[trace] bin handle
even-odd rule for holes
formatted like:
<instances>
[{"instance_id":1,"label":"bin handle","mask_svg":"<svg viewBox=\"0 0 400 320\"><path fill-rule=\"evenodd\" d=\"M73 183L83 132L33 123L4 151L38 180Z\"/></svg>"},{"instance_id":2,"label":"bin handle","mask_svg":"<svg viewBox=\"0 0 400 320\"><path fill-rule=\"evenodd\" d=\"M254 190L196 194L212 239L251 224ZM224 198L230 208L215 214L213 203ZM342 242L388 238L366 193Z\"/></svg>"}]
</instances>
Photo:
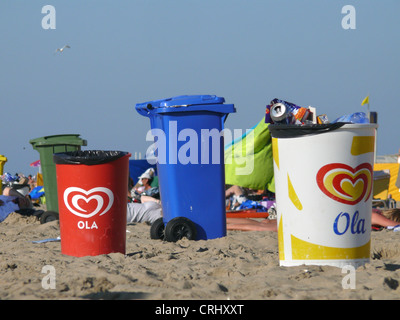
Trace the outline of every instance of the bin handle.
<instances>
[{"instance_id":1,"label":"bin handle","mask_svg":"<svg viewBox=\"0 0 400 320\"><path fill-rule=\"evenodd\" d=\"M136 107L137 112L142 115L148 117L150 113L150 110L152 110L155 108L150 104L148 104L145 106Z\"/></svg>"}]
</instances>

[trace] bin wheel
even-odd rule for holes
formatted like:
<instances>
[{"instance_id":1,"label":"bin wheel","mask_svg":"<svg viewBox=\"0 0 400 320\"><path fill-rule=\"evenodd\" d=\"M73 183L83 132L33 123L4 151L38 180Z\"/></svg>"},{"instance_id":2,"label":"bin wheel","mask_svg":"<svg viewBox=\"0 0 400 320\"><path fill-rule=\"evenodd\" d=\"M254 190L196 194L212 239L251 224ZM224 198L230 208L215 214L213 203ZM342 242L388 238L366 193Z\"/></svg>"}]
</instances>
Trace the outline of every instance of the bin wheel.
<instances>
[{"instance_id":1,"label":"bin wheel","mask_svg":"<svg viewBox=\"0 0 400 320\"><path fill-rule=\"evenodd\" d=\"M195 225L190 219L183 217L176 217L171 220L166 224L165 231L165 240L171 242L175 242L185 237L191 240L195 240L197 234L197 230Z\"/></svg>"},{"instance_id":2,"label":"bin wheel","mask_svg":"<svg viewBox=\"0 0 400 320\"><path fill-rule=\"evenodd\" d=\"M150 238L159 240L160 239L164 239L164 232L165 228L163 220L163 218L159 218L152 223L150 230Z\"/></svg>"},{"instance_id":3,"label":"bin wheel","mask_svg":"<svg viewBox=\"0 0 400 320\"><path fill-rule=\"evenodd\" d=\"M40 223L43 224L52 221L59 220L59 214L56 212L51 211L47 211L42 214L41 213L40 219Z\"/></svg>"}]
</instances>

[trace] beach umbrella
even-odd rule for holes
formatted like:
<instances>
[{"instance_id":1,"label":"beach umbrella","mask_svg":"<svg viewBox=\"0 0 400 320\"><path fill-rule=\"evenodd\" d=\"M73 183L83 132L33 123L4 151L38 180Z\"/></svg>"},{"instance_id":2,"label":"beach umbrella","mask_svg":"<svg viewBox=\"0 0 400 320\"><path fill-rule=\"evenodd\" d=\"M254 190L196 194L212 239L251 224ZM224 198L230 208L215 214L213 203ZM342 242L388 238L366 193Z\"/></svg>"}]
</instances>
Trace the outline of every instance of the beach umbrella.
<instances>
[{"instance_id":1,"label":"beach umbrella","mask_svg":"<svg viewBox=\"0 0 400 320\"><path fill-rule=\"evenodd\" d=\"M33 162L29 165L32 167L39 167L41 165L40 160L38 160Z\"/></svg>"},{"instance_id":2,"label":"beach umbrella","mask_svg":"<svg viewBox=\"0 0 400 320\"><path fill-rule=\"evenodd\" d=\"M38 171L41 175L41 164L40 160L38 160L33 162L29 165L32 167L38 167Z\"/></svg>"}]
</instances>

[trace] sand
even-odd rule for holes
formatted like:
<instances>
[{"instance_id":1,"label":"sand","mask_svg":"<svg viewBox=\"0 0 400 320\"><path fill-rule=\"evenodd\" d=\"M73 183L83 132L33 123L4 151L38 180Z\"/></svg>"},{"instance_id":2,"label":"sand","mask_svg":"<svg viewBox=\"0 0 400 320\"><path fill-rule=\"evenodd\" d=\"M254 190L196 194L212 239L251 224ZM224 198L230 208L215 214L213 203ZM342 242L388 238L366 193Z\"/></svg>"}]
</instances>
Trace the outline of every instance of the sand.
<instances>
[{"instance_id":1,"label":"sand","mask_svg":"<svg viewBox=\"0 0 400 320\"><path fill-rule=\"evenodd\" d=\"M33 217L25 217L13 212L0 226L0 299L8 300L31 299L104 299L195 300L262 300L285 299L338 299L342 300L355 299L387 299L392 300L400 298L400 233L387 230L372 232L371 262L357 269L356 274L355 289L343 289L342 282L345 276L340 268L324 266L279 267L277 234L273 232L256 232L228 231L228 235L223 238L204 241L190 241L185 239L172 243L149 239L150 226L146 224L127 224L127 244L126 255L115 253L105 255L76 258L61 254L61 242L32 243L33 240L59 237L59 224L57 220L42 225ZM46 277L51 274L55 275L54 290ZM46 266L50 266L53 273L49 272Z\"/></svg>"}]
</instances>

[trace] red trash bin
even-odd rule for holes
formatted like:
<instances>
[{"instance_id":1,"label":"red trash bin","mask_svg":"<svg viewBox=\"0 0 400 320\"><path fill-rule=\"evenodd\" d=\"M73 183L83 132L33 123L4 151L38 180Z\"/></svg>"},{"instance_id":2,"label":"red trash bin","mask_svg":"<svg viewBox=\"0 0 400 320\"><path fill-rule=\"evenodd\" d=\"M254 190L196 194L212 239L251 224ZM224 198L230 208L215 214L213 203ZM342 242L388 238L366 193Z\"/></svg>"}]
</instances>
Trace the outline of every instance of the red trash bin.
<instances>
[{"instance_id":1,"label":"red trash bin","mask_svg":"<svg viewBox=\"0 0 400 320\"><path fill-rule=\"evenodd\" d=\"M127 208L127 200L129 169L129 158L131 154L119 151L105 151L91 150L87 151L75 151L63 153L57 153L52 156L56 165L61 245L61 254L79 257L105 254L116 252L125 254L126 240Z\"/></svg>"}]
</instances>

